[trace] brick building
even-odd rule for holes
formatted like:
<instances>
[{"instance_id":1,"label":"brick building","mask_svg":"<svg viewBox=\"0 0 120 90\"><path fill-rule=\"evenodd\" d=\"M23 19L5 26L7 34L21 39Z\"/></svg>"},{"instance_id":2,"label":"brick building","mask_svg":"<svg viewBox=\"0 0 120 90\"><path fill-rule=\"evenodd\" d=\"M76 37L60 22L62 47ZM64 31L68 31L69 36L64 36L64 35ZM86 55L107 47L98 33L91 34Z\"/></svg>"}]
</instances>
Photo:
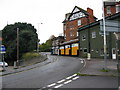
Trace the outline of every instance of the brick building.
<instances>
[{"instance_id":1,"label":"brick building","mask_svg":"<svg viewBox=\"0 0 120 90\"><path fill-rule=\"evenodd\" d=\"M79 28L95 21L96 21L97 18L95 16L94 18L93 11L91 8L87 8L87 11L83 10L83 9L76 6L75 6L72 12L71 13L67 13L65 16L65 20L63 22L63 30L65 41L69 41L72 40L77 39L78 35L77 31L78 29Z\"/></svg>"},{"instance_id":2,"label":"brick building","mask_svg":"<svg viewBox=\"0 0 120 90\"><path fill-rule=\"evenodd\" d=\"M104 2L104 10L105 16L109 16L119 12L120 10L120 2L114 2L116 1L112 2Z\"/></svg>"},{"instance_id":3,"label":"brick building","mask_svg":"<svg viewBox=\"0 0 120 90\"><path fill-rule=\"evenodd\" d=\"M75 6L72 11L71 13L67 13L65 16L65 20L63 22L63 29L64 39L65 39L64 43L61 43L60 46L60 55L68 55L77 56L79 55L78 48L79 44L77 43L79 42L78 37L78 28L82 27L91 23L95 22L97 18L93 15L93 10L91 8L87 8L87 10L85 10L77 6Z\"/></svg>"},{"instance_id":4,"label":"brick building","mask_svg":"<svg viewBox=\"0 0 120 90\"><path fill-rule=\"evenodd\" d=\"M59 53L59 47L60 43L63 43L64 41L64 37L62 36L57 36L59 37L54 37L52 40L52 48L51 52L52 50L51 54L56 55L60 54Z\"/></svg>"}]
</instances>

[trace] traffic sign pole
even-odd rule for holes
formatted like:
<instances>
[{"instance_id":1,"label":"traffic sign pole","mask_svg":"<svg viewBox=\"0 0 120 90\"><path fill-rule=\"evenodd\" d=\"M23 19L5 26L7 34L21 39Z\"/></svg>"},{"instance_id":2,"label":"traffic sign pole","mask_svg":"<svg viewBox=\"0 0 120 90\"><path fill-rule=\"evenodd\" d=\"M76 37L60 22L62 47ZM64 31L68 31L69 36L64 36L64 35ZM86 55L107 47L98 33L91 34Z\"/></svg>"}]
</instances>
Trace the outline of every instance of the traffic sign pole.
<instances>
[{"instance_id":1,"label":"traffic sign pole","mask_svg":"<svg viewBox=\"0 0 120 90\"><path fill-rule=\"evenodd\" d=\"M0 50L0 52L2 55L3 67L4 72L5 71L5 67L4 54L6 53L6 49L4 45L1 45Z\"/></svg>"}]
</instances>

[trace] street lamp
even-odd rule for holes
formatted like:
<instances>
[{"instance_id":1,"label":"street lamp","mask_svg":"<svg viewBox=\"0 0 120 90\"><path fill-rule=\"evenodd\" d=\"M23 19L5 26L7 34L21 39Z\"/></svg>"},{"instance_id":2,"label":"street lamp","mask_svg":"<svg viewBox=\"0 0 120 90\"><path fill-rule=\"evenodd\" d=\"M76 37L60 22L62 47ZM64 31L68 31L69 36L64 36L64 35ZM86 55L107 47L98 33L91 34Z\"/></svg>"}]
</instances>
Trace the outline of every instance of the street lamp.
<instances>
[{"instance_id":1,"label":"street lamp","mask_svg":"<svg viewBox=\"0 0 120 90\"><path fill-rule=\"evenodd\" d=\"M107 55L106 42L106 33L105 22L105 18L104 5L104 0L102 0L102 4L103 16L103 25L104 37L104 61L105 63L104 68L106 71L107 67Z\"/></svg>"},{"instance_id":2,"label":"street lamp","mask_svg":"<svg viewBox=\"0 0 120 90\"><path fill-rule=\"evenodd\" d=\"M37 52L39 52L39 40L40 42L39 37L39 25L44 23L38 23L38 36L37 47Z\"/></svg>"}]
</instances>

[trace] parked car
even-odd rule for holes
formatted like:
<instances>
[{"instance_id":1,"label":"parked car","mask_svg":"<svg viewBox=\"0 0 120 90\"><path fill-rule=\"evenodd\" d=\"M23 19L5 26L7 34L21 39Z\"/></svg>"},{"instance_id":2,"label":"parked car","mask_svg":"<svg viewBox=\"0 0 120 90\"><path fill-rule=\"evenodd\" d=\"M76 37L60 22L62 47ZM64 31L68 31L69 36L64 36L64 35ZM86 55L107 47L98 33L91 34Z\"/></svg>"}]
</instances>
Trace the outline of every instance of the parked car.
<instances>
[{"instance_id":1,"label":"parked car","mask_svg":"<svg viewBox=\"0 0 120 90\"><path fill-rule=\"evenodd\" d=\"M3 67L3 64L5 63L5 67L9 66L8 65L8 63L4 62L4 63L2 61L0 61L0 66Z\"/></svg>"}]
</instances>

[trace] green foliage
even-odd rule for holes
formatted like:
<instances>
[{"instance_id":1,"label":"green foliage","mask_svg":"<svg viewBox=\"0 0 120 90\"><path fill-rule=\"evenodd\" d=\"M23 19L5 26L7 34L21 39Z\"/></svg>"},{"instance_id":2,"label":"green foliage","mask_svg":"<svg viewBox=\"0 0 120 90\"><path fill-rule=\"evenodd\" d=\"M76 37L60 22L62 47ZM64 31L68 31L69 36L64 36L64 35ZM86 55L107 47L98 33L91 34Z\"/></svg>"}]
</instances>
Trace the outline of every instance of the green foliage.
<instances>
[{"instance_id":1,"label":"green foliage","mask_svg":"<svg viewBox=\"0 0 120 90\"><path fill-rule=\"evenodd\" d=\"M19 28L19 55L20 53L19 57L21 58L24 53L29 52L30 52L36 49L37 44L38 40L38 36L36 32L36 29L31 24L23 23L21 23L19 22L14 24L8 25L2 30L3 44L5 45L6 49L5 59L11 61L9 60L13 61L16 60L17 44L16 46L17 38L16 40L17 34L17 28Z\"/></svg>"},{"instance_id":2,"label":"green foliage","mask_svg":"<svg viewBox=\"0 0 120 90\"><path fill-rule=\"evenodd\" d=\"M102 68L101 71L104 72L109 72L109 70L104 68Z\"/></svg>"},{"instance_id":3,"label":"green foliage","mask_svg":"<svg viewBox=\"0 0 120 90\"><path fill-rule=\"evenodd\" d=\"M41 44L40 47L40 51L45 52L50 52L51 51L52 43L51 39L47 40L46 42Z\"/></svg>"},{"instance_id":4,"label":"green foliage","mask_svg":"<svg viewBox=\"0 0 120 90\"><path fill-rule=\"evenodd\" d=\"M42 56L41 55L37 53L33 52L29 52L27 53L26 53L22 55L22 59L25 59L26 60L38 57Z\"/></svg>"}]
</instances>

